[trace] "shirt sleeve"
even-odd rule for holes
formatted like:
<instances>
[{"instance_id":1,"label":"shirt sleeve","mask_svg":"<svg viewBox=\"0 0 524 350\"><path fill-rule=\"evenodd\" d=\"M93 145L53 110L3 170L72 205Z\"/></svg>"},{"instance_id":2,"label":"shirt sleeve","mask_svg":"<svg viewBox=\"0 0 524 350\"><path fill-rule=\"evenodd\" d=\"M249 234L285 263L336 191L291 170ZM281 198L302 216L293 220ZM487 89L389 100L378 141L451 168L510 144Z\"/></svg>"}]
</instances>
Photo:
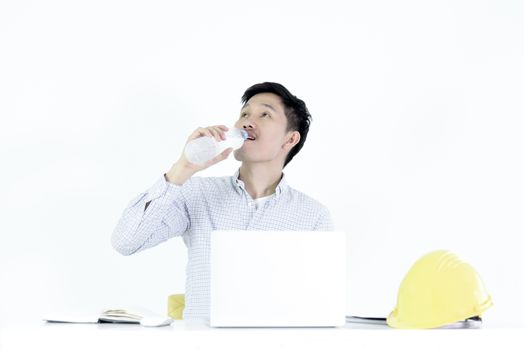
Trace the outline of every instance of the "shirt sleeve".
<instances>
[{"instance_id":1,"label":"shirt sleeve","mask_svg":"<svg viewBox=\"0 0 524 350\"><path fill-rule=\"evenodd\" d=\"M335 229L331 214L329 210L324 206L322 206L319 212L319 217L317 221L313 230L316 231L334 231Z\"/></svg>"},{"instance_id":2,"label":"shirt sleeve","mask_svg":"<svg viewBox=\"0 0 524 350\"><path fill-rule=\"evenodd\" d=\"M123 255L129 255L157 245L175 236L181 236L189 230L190 220L187 208L185 194L191 185L191 178L181 186L167 182L163 174L151 188L132 199L124 210L111 236L111 243L114 249ZM151 201L146 209L146 203Z\"/></svg>"}]
</instances>

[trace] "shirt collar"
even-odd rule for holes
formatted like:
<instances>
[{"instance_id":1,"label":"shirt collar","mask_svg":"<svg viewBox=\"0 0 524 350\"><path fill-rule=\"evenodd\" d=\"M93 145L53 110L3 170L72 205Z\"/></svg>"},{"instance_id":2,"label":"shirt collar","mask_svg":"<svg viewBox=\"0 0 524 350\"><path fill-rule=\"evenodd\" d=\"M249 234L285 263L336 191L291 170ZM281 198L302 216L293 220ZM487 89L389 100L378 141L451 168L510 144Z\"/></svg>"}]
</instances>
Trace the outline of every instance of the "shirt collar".
<instances>
[{"instance_id":1,"label":"shirt collar","mask_svg":"<svg viewBox=\"0 0 524 350\"><path fill-rule=\"evenodd\" d=\"M245 185L243 181L239 179L240 168L238 168L232 177L232 181L235 188L240 194L243 189L245 192ZM285 173L282 173L282 176L280 181L275 190L275 197L278 198L286 189L288 187L286 178Z\"/></svg>"}]
</instances>

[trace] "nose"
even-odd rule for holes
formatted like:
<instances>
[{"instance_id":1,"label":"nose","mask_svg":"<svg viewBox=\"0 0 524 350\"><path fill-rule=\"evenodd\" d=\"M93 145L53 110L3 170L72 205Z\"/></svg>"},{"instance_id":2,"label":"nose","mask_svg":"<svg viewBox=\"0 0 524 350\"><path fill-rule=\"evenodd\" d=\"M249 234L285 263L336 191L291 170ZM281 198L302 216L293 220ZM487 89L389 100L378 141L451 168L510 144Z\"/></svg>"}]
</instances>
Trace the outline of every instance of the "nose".
<instances>
[{"instance_id":1,"label":"nose","mask_svg":"<svg viewBox=\"0 0 524 350\"><path fill-rule=\"evenodd\" d=\"M255 124L251 122L251 120L250 119L246 119L241 122L241 127L244 129L248 129L250 130L255 128Z\"/></svg>"}]
</instances>

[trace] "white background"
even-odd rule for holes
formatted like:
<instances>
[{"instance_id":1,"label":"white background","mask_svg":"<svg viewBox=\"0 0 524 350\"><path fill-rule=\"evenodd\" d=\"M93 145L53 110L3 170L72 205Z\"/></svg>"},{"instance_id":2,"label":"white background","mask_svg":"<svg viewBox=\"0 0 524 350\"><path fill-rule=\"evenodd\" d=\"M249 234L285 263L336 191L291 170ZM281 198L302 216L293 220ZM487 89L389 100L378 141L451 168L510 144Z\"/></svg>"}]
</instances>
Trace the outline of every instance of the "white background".
<instances>
[{"instance_id":1,"label":"white background","mask_svg":"<svg viewBox=\"0 0 524 350\"><path fill-rule=\"evenodd\" d=\"M153 184L177 160L189 134L198 126L235 123L243 91L253 84L265 81L280 82L308 104L314 120L304 148L285 169L289 184L330 207L337 228L349 233L348 315L386 316L393 309L399 284L412 263L423 254L439 247L454 251L477 268L496 305L485 314L485 320L505 325L519 324L523 310L522 249L524 225L524 119L524 4L520 1L259 1L251 3L240 1L1 1L0 5L0 196L0 324L59 310L95 310L107 306L135 304L165 313L168 294L184 293L186 248L179 238L133 256L122 257L110 247L110 235L120 215L130 199ZM240 164L231 158L199 174L203 176L232 175Z\"/></svg>"}]
</instances>

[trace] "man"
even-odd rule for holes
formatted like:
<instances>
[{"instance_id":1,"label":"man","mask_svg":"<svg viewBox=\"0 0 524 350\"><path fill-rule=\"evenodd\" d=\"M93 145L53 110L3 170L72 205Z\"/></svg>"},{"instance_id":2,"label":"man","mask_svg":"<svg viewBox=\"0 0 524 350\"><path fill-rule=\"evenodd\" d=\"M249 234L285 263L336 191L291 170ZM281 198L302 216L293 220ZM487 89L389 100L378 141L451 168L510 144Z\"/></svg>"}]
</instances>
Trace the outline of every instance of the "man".
<instances>
[{"instance_id":1,"label":"man","mask_svg":"<svg viewBox=\"0 0 524 350\"><path fill-rule=\"evenodd\" d=\"M120 254L129 255L154 246L175 236L182 236L188 249L188 262L186 270L186 282L184 319L209 318L209 288L210 284L209 247L210 233L215 230L334 230L330 214L325 206L308 196L288 186L282 170L299 151L306 140L311 118L304 102L293 95L282 84L266 82L249 87L242 97L243 106L234 127L245 129L249 135L243 146L234 152L235 159L243 163L233 176L219 177L198 177L193 174L227 158L233 149L229 148L213 159L202 165L191 164L182 153L178 160L150 189L133 199L123 213L112 235L112 245ZM222 140L227 127L220 125L195 129L186 142L202 136L209 136Z\"/></svg>"}]
</instances>

